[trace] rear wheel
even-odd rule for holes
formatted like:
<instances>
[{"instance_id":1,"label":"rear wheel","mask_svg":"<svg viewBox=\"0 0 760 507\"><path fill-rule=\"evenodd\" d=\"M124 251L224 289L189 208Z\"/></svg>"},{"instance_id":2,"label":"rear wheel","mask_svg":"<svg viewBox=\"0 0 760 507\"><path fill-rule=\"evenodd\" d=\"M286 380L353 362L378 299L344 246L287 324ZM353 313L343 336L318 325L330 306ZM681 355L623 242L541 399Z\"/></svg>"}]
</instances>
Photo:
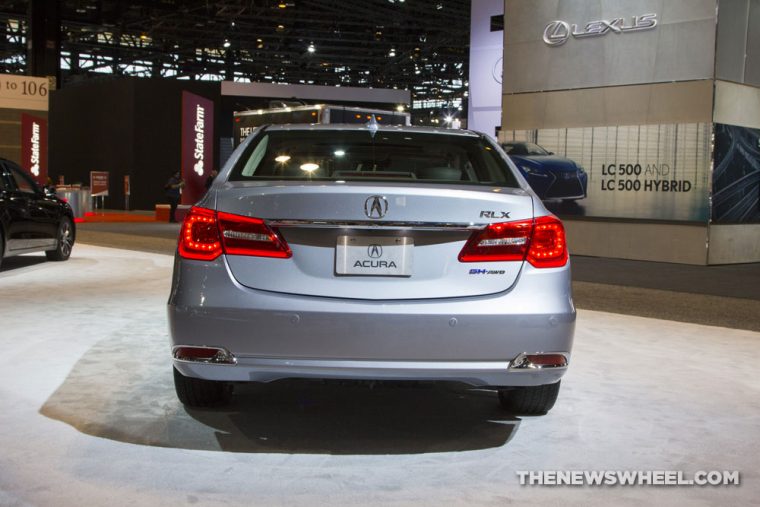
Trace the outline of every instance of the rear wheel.
<instances>
[{"instance_id":1,"label":"rear wheel","mask_svg":"<svg viewBox=\"0 0 760 507\"><path fill-rule=\"evenodd\" d=\"M65 261L70 257L74 242L74 234L71 220L67 217L63 217L58 227L57 242L56 248L45 252L48 259L54 261Z\"/></svg>"},{"instance_id":2,"label":"rear wheel","mask_svg":"<svg viewBox=\"0 0 760 507\"><path fill-rule=\"evenodd\" d=\"M551 410L555 403L560 389L560 381L553 384L499 390L498 394L500 403L502 407L511 413L521 415L542 415Z\"/></svg>"},{"instance_id":3,"label":"rear wheel","mask_svg":"<svg viewBox=\"0 0 760 507\"><path fill-rule=\"evenodd\" d=\"M203 407L220 406L229 403L232 393L232 384L225 382L200 379L184 376L174 367L174 381L176 393L180 401L185 405L191 407Z\"/></svg>"}]
</instances>

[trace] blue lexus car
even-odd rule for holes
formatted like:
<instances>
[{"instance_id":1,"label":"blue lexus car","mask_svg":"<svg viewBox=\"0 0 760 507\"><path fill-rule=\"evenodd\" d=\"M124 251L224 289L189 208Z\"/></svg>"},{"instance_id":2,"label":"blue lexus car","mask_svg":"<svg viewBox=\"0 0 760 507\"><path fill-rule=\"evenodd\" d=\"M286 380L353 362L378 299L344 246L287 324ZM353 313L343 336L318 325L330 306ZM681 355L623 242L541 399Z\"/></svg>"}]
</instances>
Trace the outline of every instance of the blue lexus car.
<instances>
[{"instance_id":1,"label":"blue lexus car","mask_svg":"<svg viewBox=\"0 0 760 507\"><path fill-rule=\"evenodd\" d=\"M572 160L557 156L536 144L527 142L507 142L501 146L518 167L540 199L545 200L560 200L567 201L584 199L587 195L588 176L582 167Z\"/></svg>"}]
</instances>

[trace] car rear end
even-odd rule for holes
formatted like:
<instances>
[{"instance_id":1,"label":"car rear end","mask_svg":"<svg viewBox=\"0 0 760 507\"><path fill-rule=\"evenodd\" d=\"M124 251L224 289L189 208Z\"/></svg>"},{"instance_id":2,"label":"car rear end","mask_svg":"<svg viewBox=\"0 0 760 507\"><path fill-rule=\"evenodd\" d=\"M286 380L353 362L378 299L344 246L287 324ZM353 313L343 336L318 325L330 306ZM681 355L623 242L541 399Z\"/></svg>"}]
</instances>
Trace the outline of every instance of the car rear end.
<instances>
[{"instance_id":1,"label":"car rear end","mask_svg":"<svg viewBox=\"0 0 760 507\"><path fill-rule=\"evenodd\" d=\"M181 376L210 381L271 381L283 378L317 378L454 380L482 386L537 386L557 383L569 363L575 318L571 295L567 249L562 224L542 207L496 145L474 133L402 128L277 127L260 128L235 154L204 200L191 210L182 228L169 307L174 364Z\"/></svg>"}]
</instances>

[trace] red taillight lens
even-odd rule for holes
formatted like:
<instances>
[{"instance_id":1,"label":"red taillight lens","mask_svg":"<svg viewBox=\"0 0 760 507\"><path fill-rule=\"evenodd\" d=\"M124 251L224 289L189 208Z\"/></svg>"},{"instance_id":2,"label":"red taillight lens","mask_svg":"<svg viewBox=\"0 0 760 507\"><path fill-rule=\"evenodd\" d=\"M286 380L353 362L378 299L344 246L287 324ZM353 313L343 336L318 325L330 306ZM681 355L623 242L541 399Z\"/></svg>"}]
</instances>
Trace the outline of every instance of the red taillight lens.
<instances>
[{"instance_id":1,"label":"red taillight lens","mask_svg":"<svg viewBox=\"0 0 760 507\"><path fill-rule=\"evenodd\" d=\"M222 254L285 258L291 257L292 253L287 244L278 234L267 226L261 219L226 213L198 207L193 207L188 213L183 223L179 241L179 253L184 258L196 260L213 260Z\"/></svg>"},{"instance_id":2,"label":"red taillight lens","mask_svg":"<svg viewBox=\"0 0 760 507\"><path fill-rule=\"evenodd\" d=\"M562 267L567 263L568 257L568 252L566 242L565 230L560 220L553 216L545 216L535 219L535 223L527 259L534 266L540 268L545 268Z\"/></svg>"},{"instance_id":3,"label":"red taillight lens","mask_svg":"<svg viewBox=\"0 0 760 507\"><path fill-rule=\"evenodd\" d=\"M473 234L459 255L460 262L523 261L528 248L533 220L518 221L490 224L483 230Z\"/></svg>"},{"instance_id":4,"label":"red taillight lens","mask_svg":"<svg viewBox=\"0 0 760 507\"><path fill-rule=\"evenodd\" d=\"M226 254L282 258L290 258L292 253L286 242L260 219L219 212L218 217L219 225Z\"/></svg>"},{"instance_id":5,"label":"red taillight lens","mask_svg":"<svg viewBox=\"0 0 760 507\"><path fill-rule=\"evenodd\" d=\"M535 219L491 224L484 229L473 234L464 247L459 256L461 262L521 261L526 260L535 267L542 268L562 267L567 263L568 254L564 229L560 220L553 216L544 216Z\"/></svg>"},{"instance_id":6,"label":"red taillight lens","mask_svg":"<svg viewBox=\"0 0 760 507\"><path fill-rule=\"evenodd\" d=\"M222 245L216 218L216 212L206 208L193 207L187 214L182 225L179 241L179 253L184 258L196 260L213 260L222 254Z\"/></svg>"}]
</instances>

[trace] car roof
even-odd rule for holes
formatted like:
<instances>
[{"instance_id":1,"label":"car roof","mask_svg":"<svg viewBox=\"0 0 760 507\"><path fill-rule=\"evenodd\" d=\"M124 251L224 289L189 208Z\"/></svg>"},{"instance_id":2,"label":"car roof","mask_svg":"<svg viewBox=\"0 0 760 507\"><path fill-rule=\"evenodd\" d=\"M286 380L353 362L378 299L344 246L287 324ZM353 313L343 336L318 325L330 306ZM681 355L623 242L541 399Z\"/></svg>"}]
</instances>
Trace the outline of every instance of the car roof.
<instances>
[{"instance_id":1,"label":"car roof","mask_svg":"<svg viewBox=\"0 0 760 507\"><path fill-rule=\"evenodd\" d=\"M267 130L274 131L292 131L296 130L315 131L365 131L369 129L368 124L271 124L266 126ZM378 132L402 132L432 134L450 135L466 137L479 137L482 135L473 131L461 129L451 129L436 127L412 126L384 125L377 124L377 128Z\"/></svg>"}]
</instances>

